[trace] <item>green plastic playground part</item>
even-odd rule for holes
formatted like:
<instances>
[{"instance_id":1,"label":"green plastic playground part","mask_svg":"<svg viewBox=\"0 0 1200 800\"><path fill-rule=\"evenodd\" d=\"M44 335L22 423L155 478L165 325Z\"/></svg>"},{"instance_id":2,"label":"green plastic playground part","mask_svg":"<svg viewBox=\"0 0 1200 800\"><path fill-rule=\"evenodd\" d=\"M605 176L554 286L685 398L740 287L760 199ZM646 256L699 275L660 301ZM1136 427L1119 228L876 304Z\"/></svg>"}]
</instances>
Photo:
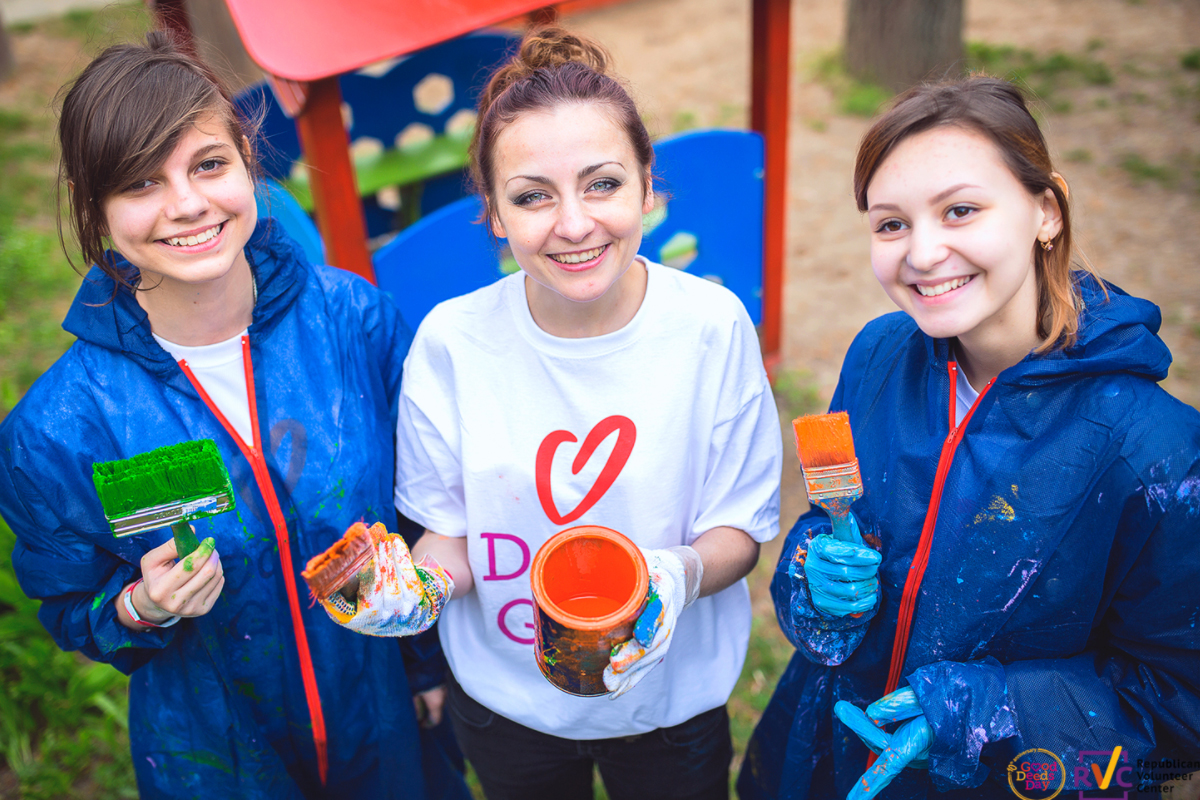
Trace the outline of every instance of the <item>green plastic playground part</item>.
<instances>
[{"instance_id":1,"label":"green plastic playground part","mask_svg":"<svg viewBox=\"0 0 1200 800\"><path fill-rule=\"evenodd\" d=\"M406 186L463 168L468 163L469 131L463 135L441 135L430 140L401 149L393 148L355 159L354 166L359 196L371 196L387 186ZM298 174L282 182L304 210L311 212L315 206L308 174Z\"/></svg>"}]
</instances>

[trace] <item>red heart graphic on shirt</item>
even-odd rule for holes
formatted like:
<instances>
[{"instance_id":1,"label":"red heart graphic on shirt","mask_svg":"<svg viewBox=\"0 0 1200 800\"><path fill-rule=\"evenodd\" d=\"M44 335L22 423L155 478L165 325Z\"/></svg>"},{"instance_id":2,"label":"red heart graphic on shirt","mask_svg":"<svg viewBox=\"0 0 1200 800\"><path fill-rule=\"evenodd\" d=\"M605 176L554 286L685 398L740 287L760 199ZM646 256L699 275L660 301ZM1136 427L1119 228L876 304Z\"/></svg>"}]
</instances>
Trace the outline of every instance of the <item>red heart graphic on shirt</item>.
<instances>
[{"instance_id":1,"label":"red heart graphic on shirt","mask_svg":"<svg viewBox=\"0 0 1200 800\"><path fill-rule=\"evenodd\" d=\"M553 431L545 437L538 449L535 465L535 474L538 497L545 512L551 521L559 525L565 525L578 519L598 502L612 485L628 460L636 439L636 428L632 420L624 416L614 415L601 420L588 434L572 465L572 474L578 474L602 441L614 431L618 431L618 439L595 483L573 511L560 516L554 502L551 487L551 467L557 447L564 442L578 442L577 437L568 431L562 430Z\"/></svg>"}]
</instances>

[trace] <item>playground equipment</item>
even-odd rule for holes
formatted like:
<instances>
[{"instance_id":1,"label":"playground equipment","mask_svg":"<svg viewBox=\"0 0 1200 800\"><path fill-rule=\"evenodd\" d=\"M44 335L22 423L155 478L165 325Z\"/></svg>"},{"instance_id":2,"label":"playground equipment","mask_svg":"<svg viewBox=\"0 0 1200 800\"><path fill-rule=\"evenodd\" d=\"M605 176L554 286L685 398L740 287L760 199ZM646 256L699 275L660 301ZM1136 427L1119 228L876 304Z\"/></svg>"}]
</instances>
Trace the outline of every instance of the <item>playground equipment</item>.
<instances>
[{"instance_id":1,"label":"playground equipment","mask_svg":"<svg viewBox=\"0 0 1200 800\"><path fill-rule=\"evenodd\" d=\"M450 13L446 3L435 0L413 0L400 4L371 0L350 7L328 0L225 0L250 57L271 76L282 104L294 116L309 168L314 208L329 262L374 280L374 272L367 249L367 233L341 110L341 93L337 77L371 64L415 52L472 31L531 14L539 21L554 20L554 8L543 8L544 0L456 0ZM790 0L752 0L751 128L762 135L764 144L762 336L765 359L769 372L779 360L786 195L787 104L789 76ZM157 0L156 7L163 23L181 25L179 12L185 0Z\"/></svg>"}]
</instances>

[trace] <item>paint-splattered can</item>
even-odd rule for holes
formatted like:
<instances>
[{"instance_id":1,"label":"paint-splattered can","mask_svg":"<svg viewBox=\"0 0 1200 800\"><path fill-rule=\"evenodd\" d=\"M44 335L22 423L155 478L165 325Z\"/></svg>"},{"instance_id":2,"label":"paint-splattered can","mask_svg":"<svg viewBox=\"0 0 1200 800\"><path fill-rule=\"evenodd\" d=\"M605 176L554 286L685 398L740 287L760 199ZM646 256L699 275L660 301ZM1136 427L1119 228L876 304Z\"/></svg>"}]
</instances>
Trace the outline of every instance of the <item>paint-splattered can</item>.
<instances>
[{"instance_id":1,"label":"paint-splattered can","mask_svg":"<svg viewBox=\"0 0 1200 800\"><path fill-rule=\"evenodd\" d=\"M540 671L556 687L572 695L591 696L607 694L602 676L613 647L633 637L633 626L646 605L649 582L646 561L636 545L617 531L599 526L579 526L556 533L536 552L531 570L535 628L535 653Z\"/></svg>"}]
</instances>

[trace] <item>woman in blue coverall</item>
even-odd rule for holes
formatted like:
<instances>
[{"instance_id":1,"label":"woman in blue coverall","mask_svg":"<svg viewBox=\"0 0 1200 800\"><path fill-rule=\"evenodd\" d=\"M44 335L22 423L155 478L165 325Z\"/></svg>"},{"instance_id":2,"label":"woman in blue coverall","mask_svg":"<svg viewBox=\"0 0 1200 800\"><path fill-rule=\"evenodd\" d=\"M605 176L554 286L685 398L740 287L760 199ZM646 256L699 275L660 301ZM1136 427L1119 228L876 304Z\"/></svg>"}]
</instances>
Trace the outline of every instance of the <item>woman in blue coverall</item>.
<instances>
[{"instance_id":1,"label":"woman in blue coverall","mask_svg":"<svg viewBox=\"0 0 1200 800\"><path fill-rule=\"evenodd\" d=\"M396 406L410 333L393 305L368 283L343 271L310 265L278 226L256 217L251 126L237 117L227 93L207 69L154 32L145 44L110 47L85 69L65 94L59 129L72 226L90 269L63 325L79 340L32 388L0 427L0 512L18 537L12 560L23 590L42 601L40 618L59 644L130 673L130 736L141 798L468 797L460 776L436 748L424 748L409 687L420 692L442 681L440 675L408 670L396 642L355 635L335 625L301 593L300 570L357 519L392 521ZM231 474L237 510L195 522L202 545L192 570L178 562L170 532L114 539L92 484L92 463L125 459L158 447L205 438L214 439Z\"/></svg>"},{"instance_id":2,"label":"woman in blue coverall","mask_svg":"<svg viewBox=\"0 0 1200 800\"><path fill-rule=\"evenodd\" d=\"M854 339L830 407L848 412L865 492L853 507L864 543L833 540L827 515L816 508L801 517L789 535L771 586L780 624L797 649L750 743L739 781L741 798L1046 798L1057 788L1085 790L1107 780L1109 797L1169 778L1161 769L1151 776L1138 760L1200 761L1200 433L1200 415L1158 387L1172 359L1158 332L1158 307L1102 282L1088 267L1073 271L1068 184L1054 172L1042 137L1018 90L1005 81L978 77L909 90L873 125L861 143L855 173L855 198L870 222L872 267L886 292L903 311L874 320ZM880 755L868 771L868 747Z\"/></svg>"}]
</instances>

